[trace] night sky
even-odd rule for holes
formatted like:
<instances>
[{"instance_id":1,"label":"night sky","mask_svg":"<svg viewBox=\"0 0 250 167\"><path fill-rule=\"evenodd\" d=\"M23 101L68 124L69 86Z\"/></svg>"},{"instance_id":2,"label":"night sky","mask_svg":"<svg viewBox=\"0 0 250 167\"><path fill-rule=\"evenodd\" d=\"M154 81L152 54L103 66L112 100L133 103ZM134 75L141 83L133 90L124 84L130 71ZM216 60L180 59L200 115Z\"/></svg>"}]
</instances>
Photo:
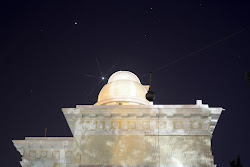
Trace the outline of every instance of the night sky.
<instances>
[{"instance_id":1,"label":"night sky","mask_svg":"<svg viewBox=\"0 0 250 167\"><path fill-rule=\"evenodd\" d=\"M228 161L236 158L239 152L244 166L249 166L250 134L250 112L249 108L250 98L250 86L245 79L245 72L250 71L250 2L238 0L230 1L193 0L179 1L150 1L146 0L120 1L116 0L86 1L77 2L69 1L65 2L59 1L34 1L30 2L18 1L1 2L1 30L0 35L1 47L0 51L1 59L1 129L1 162L2 166L18 167L21 157L11 141L15 139L23 140L25 136L39 137L44 135L44 129L48 128L47 136L72 136L61 109L65 107L74 107L78 104L87 104L91 105L95 103L99 92L111 74L119 70L128 70L136 74L143 84L149 84L148 72L153 71L152 78L152 88L156 95L155 104L195 104L196 99L200 99L211 107L221 107L225 109L220 118L212 137L212 149L216 164L220 167L229 166Z\"/></svg>"}]
</instances>

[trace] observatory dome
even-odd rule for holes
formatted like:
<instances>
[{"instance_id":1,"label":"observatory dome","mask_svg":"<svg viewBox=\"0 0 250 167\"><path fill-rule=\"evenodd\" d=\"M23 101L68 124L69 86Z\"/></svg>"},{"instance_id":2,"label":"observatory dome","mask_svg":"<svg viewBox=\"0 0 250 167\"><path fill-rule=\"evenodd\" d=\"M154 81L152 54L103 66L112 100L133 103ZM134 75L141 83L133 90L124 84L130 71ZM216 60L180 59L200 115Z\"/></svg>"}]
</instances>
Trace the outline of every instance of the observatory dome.
<instances>
[{"instance_id":1,"label":"observatory dome","mask_svg":"<svg viewBox=\"0 0 250 167\"><path fill-rule=\"evenodd\" d=\"M134 74L132 72L126 71L118 71L111 75L108 81L108 83L115 81L122 80L128 80L133 81L139 83L140 83L140 81L138 77Z\"/></svg>"},{"instance_id":2,"label":"observatory dome","mask_svg":"<svg viewBox=\"0 0 250 167\"><path fill-rule=\"evenodd\" d=\"M103 87L98 96L98 102L94 105L148 105L150 104L148 100L145 97L146 94L148 89L148 86L146 86L142 85L139 79L136 75L131 72L127 71L118 71L111 75L109 79L107 84Z\"/></svg>"}]
</instances>

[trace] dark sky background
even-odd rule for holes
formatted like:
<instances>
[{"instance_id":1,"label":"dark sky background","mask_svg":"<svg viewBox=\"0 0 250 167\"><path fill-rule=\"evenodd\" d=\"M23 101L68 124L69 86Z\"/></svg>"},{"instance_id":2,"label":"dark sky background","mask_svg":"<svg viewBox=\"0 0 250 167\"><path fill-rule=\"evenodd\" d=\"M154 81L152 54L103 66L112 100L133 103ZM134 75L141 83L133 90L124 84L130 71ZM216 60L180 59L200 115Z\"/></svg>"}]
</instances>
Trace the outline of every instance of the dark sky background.
<instances>
[{"instance_id":1,"label":"dark sky background","mask_svg":"<svg viewBox=\"0 0 250 167\"><path fill-rule=\"evenodd\" d=\"M167 66L153 73L152 87L157 97L154 104L195 104L196 99L201 99L211 107L221 107L225 109L220 118L212 137L212 149L216 164L220 167L229 166L228 162L234 158L240 153L243 165L248 167L250 163L249 154L250 147L249 122L250 112L249 108L250 98L250 86L244 78L245 72L250 70L250 29L250 6L249 1L218 1L202 0L168 1L130 0L123 1L107 0L103 1L88 0L79 2L73 1L34 1L30 2L18 1L1 2L1 30L0 35L1 48L0 52L1 80L1 137L4 141L1 145L1 162L2 166L18 167L21 159L12 142L13 138L23 140L25 136L44 136L44 128L48 128L47 136L72 136L61 109L63 107L74 107L78 104L94 104L101 89L111 74L119 70L130 70L138 76L143 84L149 84L149 76L143 77L149 72L166 65ZM239 33L197 53L190 56L186 56L196 51L230 35L236 32ZM105 79L98 84L101 76L96 59ZM88 77L82 74L92 75L97 77Z\"/></svg>"}]
</instances>

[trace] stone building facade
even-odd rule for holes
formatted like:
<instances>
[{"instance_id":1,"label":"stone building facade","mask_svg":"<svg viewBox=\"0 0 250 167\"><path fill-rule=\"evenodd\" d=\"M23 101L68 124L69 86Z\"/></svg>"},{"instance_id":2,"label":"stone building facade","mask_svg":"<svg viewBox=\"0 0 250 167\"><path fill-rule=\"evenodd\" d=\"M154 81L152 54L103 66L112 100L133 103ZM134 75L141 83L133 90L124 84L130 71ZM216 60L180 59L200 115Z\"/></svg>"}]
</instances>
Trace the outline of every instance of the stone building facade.
<instances>
[{"instance_id":1,"label":"stone building facade","mask_svg":"<svg viewBox=\"0 0 250 167\"><path fill-rule=\"evenodd\" d=\"M63 108L62 111L66 119L72 133L74 137L26 137L25 140L12 140L15 146L22 156L21 166L33 166L42 167L46 166L71 167L96 166L146 166L183 167L215 167L214 160L211 150L211 137L223 108L211 108L206 104L202 104L202 100L197 100L196 105L154 105L150 102L146 100L145 95L149 87L141 84L137 76L130 72L126 71L120 71L115 73L110 77L108 82L99 93L98 102L94 105L78 105L74 108Z\"/></svg>"}]
</instances>

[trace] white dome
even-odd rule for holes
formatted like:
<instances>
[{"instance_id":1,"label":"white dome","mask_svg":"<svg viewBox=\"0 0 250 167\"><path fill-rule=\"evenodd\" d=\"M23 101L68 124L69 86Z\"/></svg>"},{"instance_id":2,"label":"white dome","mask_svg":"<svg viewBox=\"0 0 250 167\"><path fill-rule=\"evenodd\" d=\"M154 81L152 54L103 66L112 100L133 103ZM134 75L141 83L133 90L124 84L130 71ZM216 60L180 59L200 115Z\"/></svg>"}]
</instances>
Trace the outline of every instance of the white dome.
<instances>
[{"instance_id":1,"label":"white dome","mask_svg":"<svg viewBox=\"0 0 250 167\"><path fill-rule=\"evenodd\" d=\"M133 73L128 71L118 71L111 75L108 81L108 83L120 80L128 80L133 81L139 83L140 83L140 81L138 77Z\"/></svg>"},{"instance_id":2,"label":"white dome","mask_svg":"<svg viewBox=\"0 0 250 167\"><path fill-rule=\"evenodd\" d=\"M132 72L126 71L119 71L110 76L110 77L107 84L103 87L98 96L98 101L95 105L148 105L149 101L146 100L145 96L147 92L148 86L143 86L140 82L139 78L134 74Z\"/></svg>"}]
</instances>

